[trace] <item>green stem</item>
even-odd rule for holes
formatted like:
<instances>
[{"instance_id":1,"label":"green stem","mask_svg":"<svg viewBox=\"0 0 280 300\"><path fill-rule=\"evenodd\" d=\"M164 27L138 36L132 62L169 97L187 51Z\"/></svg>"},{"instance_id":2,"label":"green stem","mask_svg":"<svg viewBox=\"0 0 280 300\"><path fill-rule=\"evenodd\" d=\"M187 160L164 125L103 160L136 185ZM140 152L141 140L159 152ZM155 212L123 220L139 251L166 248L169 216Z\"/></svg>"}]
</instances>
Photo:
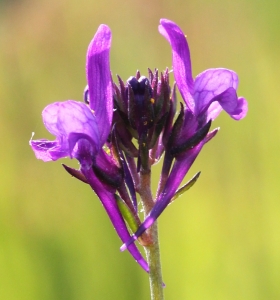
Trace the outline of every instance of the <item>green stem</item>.
<instances>
[{"instance_id":1,"label":"green stem","mask_svg":"<svg viewBox=\"0 0 280 300\"><path fill-rule=\"evenodd\" d=\"M151 300L164 300L163 291L163 286L161 266L160 258L160 254L157 223L156 221L147 231L148 234L152 242L149 246L145 246L145 250L150 270L149 274L150 288L151 296ZM139 192L143 205L145 218L149 213L154 205L154 201L152 195L150 185L151 178L150 177L150 172L140 172L140 185Z\"/></svg>"},{"instance_id":2,"label":"green stem","mask_svg":"<svg viewBox=\"0 0 280 300\"><path fill-rule=\"evenodd\" d=\"M146 257L147 255L147 261L149 265L150 270L149 277L150 284L151 300L162 300L164 299L163 290L162 271L161 270L160 253L158 235L157 222L155 222L151 228L150 232L152 237L153 243L152 245L148 246L145 247Z\"/></svg>"}]
</instances>

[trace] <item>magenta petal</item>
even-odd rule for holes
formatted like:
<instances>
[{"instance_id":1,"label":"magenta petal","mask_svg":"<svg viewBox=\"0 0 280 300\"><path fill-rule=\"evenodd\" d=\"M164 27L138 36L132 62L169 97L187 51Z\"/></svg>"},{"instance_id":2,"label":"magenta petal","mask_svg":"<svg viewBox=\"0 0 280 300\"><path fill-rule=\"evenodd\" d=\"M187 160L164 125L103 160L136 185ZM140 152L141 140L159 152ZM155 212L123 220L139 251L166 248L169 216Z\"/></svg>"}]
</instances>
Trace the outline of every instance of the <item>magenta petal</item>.
<instances>
[{"instance_id":1,"label":"magenta petal","mask_svg":"<svg viewBox=\"0 0 280 300\"><path fill-rule=\"evenodd\" d=\"M238 120L244 118L247 113L247 101L243 98L238 98L237 95L236 91L234 88L230 87L222 93L213 98L211 101L218 103L233 119ZM213 108L211 105L207 111L208 117L208 119L211 114L212 118L216 116L217 112L212 110Z\"/></svg>"},{"instance_id":2,"label":"magenta petal","mask_svg":"<svg viewBox=\"0 0 280 300\"><path fill-rule=\"evenodd\" d=\"M222 93L226 90L231 87L236 90L238 85L238 78L237 74L233 71L226 69L218 68L220 69L209 69L201 73L195 78L194 87L194 94L193 94L195 102L195 115L197 116L208 108L214 97ZM221 110L216 105L214 109L217 109L217 115Z\"/></svg>"},{"instance_id":3,"label":"magenta petal","mask_svg":"<svg viewBox=\"0 0 280 300\"><path fill-rule=\"evenodd\" d=\"M67 148L66 149L62 149L61 144L57 141L49 141L45 139L40 139L42 140L30 140L29 143L31 147L34 152L37 159L41 159L45 162L50 161L54 161L63 157L65 157L69 156L69 152Z\"/></svg>"},{"instance_id":4,"label":"magenta petal","mask_svg":"<svg viewBox=\"0 0 280 300\"><path fill-rule=\"evenodd\" d=\"M189 110L193 112L194 110L194 102L192 97L193 89L193 82L191 64L190 53L188 45L186 38L184 34L178 26L173 22L166 19L160 19L159 32L167 39L171 46L172 50L172 54L173 70L175 79L179 90Z\"/></svg>"},{"instance_id":5,"label":"magenta petal","mask_svg":"<svg viewBox=\"0 0 280 300\"><path fill-rule=\"evenodd\" d=\"M79 102L69 100L64 102L58 102L48 105L42 112L44 124L48 131L56 137L56 141L40 140L30 141L30 144L35 153L36 157L45 161L54 160L64 157L72 157L74 147L79 139L86 139L90 142L92 154L95 154L101 147L99 139L99 135L95 117L86 104Z\"/></svg>"},{"instance_id":6,"label":"magenta petal","mask_svg":"<svg viewBox=\"0 0 280 300\"><path fill-rule=\"evenodd\" d=\"M245 98L243 97L239 97L238 100L238 102L235 110L234 113L231 114L231 117L236 120L239 120L243 118L247 115L248 108L248 104Z\"/></svg>"},{"instance_id":7,"label":"magenta petal","mask_svg":"<svg viewBox=\"0 0 280 300\"><path fill-rule=\"evenodd\" d=\"M215 120L221 112L223 110L221 106L218 102L212 102L209 107L207 111L207 121L206 119L207 123L211 118L211 120Z\"/></svg>"},{"instance_id":8,"label":"magenta petal","mask_svg":"<svg viewBox=\"0 0 280 300\"><path fill-rule=\"evenodd\" d=\"M97 145L99 141L99 135L97 127L97 123L96 118L93 113L85 103L69 100L62 102L56 102L49 105L42 111L43 121L45 126L49 132L56 136L67 136L71 133L82 133L88 135Z\"/></svg>"},{"instance_id":9,"label":"magenta petal","mask_svg":"<svg viewBox=\"0 0 280 300\"><path fill-rule=\"evenodd\" d=\"M105 25L100 25L93 39L89 45L87 53L86 70L86 74L88 83L90 107L95 113L98 123L100 138L102 145L105 143L109 134L112 121L113 109L113 94L111 78L109 55L111 43L111 32L109 27Z\"/></svg>"},{"instance_id":10,"label":"magenta petal","mask_svg":"<svg viewBox=\"0 0 280 300\"><path fill-rule=\"evenodd\" d=\"M93 113L85 103L69 100L64 102L58 102L48 105L43 111L43 121L48 131L57 137L62 139L65 144L69 147L69 152L71 153L75 145L75 142L79 139L77 134L81 134L81 138L87 137L90 141L94 147L94 152L96 152L101 148L99 134L97 126L97 122L95 117ZM71 140L74 139L75 141Z\"/></svg>"}]
</instances>

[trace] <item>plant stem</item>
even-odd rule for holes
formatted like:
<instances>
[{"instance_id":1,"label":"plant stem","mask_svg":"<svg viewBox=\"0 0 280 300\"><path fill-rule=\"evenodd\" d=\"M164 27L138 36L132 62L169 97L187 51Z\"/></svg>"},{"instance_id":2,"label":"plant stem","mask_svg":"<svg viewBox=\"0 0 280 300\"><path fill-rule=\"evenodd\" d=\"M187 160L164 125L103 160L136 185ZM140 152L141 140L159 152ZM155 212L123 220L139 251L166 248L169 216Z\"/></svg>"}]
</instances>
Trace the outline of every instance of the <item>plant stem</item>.
<instances>
[{"instance_id":1,"label":"plant stem","mask_svg":"<svg viewBox=\"0 0 280 300\"><path fill-rule=\"evenodd\" d=\"M150 270L149 275L151 298L151 300L164 300L163 291L163 286L160 256L157 222L154 223L147 231L152 242L150 245L144 247L146 252L147 260ZM140 194L144 210L144 217L146 217L154 206L154 203L152 195L150 186L151 180L150 172L140 172L140 183L139 194Z\"/></svg>"},{"instance_id":2,"label":"plant stem","mask_svg":"<svg viewBox=\"0 0 280 300\"><path fill-rule=\"evenodd\" d=\"M147 261L149 265L150 270L149 277L150 284L151 300L162 300L164 299L163 290L163 285L161 268L160 255L159 243L158 236L157 222L155 222L152 226L150 232L152 236L153 244L145 247L146 257L147 255Z\"/></svg>"}]
</instances>

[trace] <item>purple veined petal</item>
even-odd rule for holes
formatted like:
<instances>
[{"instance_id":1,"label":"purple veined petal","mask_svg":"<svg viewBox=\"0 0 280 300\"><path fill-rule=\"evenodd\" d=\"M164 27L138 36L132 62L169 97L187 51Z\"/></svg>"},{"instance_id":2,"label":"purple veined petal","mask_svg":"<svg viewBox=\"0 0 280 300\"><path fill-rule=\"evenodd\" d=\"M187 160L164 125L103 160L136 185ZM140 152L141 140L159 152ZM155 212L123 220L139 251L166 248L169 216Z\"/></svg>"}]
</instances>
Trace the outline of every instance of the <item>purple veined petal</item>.
<instances>
[{"instance_id":1,"label":"purple veined petal","mask_svg":"<svg viewBox=\"0 0 280 300\"><path fill-rule=\"evenodd\" d=\"M31 140L30 144L35 153L36 157L45 161L54 160L64 157L73 157L73 150L79 139L86 139L90 142L92 155L98 152L101 147L99 140L99 134L95 117L86 104L71 100L63 102L56 102L47 106L42 112L44 125L48 131L56 137L56 141L49 141L44 139L40 140Z\"/></svg>"},{"instance_id":2,"label":"purple veined petal","mask_svg":"<svg viewBox=\"0 0 280 300\"><path fill-rule=\"evenodd\" d=\"M239 120L245 117L247 113L248 109L248 105L246 99L242 97L238 97L236 101L237 101L236 108L235 106L235 111L230 114L231 117L236 120ZM207 111L207 123L210 119L214 120L220 113L223 109L219 102L215 101L216 102L212 102Z\"/></svg>"},{"instance_id":3,"label":"purple veined petal","mask_svg":"<svg viewBox=\"0 0 280 300\"><path fill-rule=\"evenodd\" d=\"M220 104L216 101L217 102L212 102L209 107L207 111L207 117L206 121L208 122L211 118L211 120L215 120L221 112L223 110Z\"/></svg>"},{"instance_id":4,"label":"purple veined petal","mask_svg":"<svg viewBox=\"0 0 280 300\"><path fill-rule=\"evenodd\" d=\"M239 97L238 99L238 103L234 113L231 114L231 117L236 120L239 120L243 118L247 115L248 108L248 104L245 98L243 97Z\"/></svg>"},{"instance_id":5,"label":"purple veined petal","mask_svg":"<svg viewBox=\"0 0 280 300\"><path fill-rule=\"evenodd\" d=\"M197 146L190 150L181 157L180 160L176 160L172 169L169 177L163 190L155 204L150 213L139 227L132 237L128 240L121 246L120 250L123 251L130 245L150 227L154 223L164 210L170 202L176 191L180 185L182 181L204 145L204 141L203 141L197 145Z\"/></svg>"},{"instance_id":6,"label":"purple veined petal","mask_svg":"<svg viewBox=\"0 0 280 300\"><path fill-rule=\"evenodd\" d=\"M239 120L246 116L248 107L247 106L247 102L244 97L238 98L237 95L236 91L234 88L230 87L222 93L218 95L212 99L212 103L219 103L222 109L226 111L233 119L238 120ZM208 113L213 117L217 117L217 110L214 112L210 106L207 112Z\"/></svg>"},{"instance_id":7,"label":"purple veined petal","mask_svg":"<svg viewBox=\"0 0 280 300\"><path fill-rule=\"evenodd\" d=\"M106 190L106 189L101 183L95 175L91 169L82 169L81 170L88 182L99 198L109 217L111 221L121 240L124 242L130 238L130 235L122 216L117 205L117 203L114 197L114 194ZM135 245L133 244L128 247L128 250L133 257L140 266L147 272L149 272L149 268L147 263Z\"/></svg>"},{"instance_id":8,"label":"purple veined petal","mask_svg":"<svg viewBox=\"0 0 280 300\"><path fill-rule=\"evenodd\" d=\"M95 113L97 120L100 134L101 134L100 138L102 145L106 142L111 128L113 111L113 94L111 78L109 54L111 43L111 32L109 27L102 24L99 27L94 37L90 43L87 51L86 68L86 74L88 83L90 107Z\"/></svg>"},{"instance_id":9,"label":"purple veined petal","mask_svg":"<svg viewBox=\"0 0 280 300\"><path fill-rule=\"evenodd\" d=\"M205 113L211 103L213 102L212 99L216 96L222 93L226 90L231 87L236 90L238 85L238 78L237 74L233 71L227 69L219 68L217 69L209 69L201 73L195 78L194 87L194 95L193 93L195 104L195 115L197 116L200 114ZM215 115L216 117L221 110L218 105L214 105L211 109L216 111Z\"/></svg>"},{"instance_id":10,"label":"purple veined petal","mask_svg":"<svg viewBox=\"0 0 280 300\"><path fill-rule=\"evenodd\" d=\"M54 161L59 159L65 157L69 156L69 153L68 148L64 149L62 149L61 144L58 140L54 141L50 141L45 139L38 140L34 140L30 139L29 144L34 152L37 159L41 159L45 162L50 161Z\"/></svg>"},{"instance_id":11,"label":"purple veined petal","mask_svg":"<svg viewBox=\"0 0 280 300\"><path fill-rule=\"evenodd\" d=\"M86 104L71 100L63 102L57 102L49 105L44 109L42 113L45 126L49 132L57 137L62 139L65 144L66 142L69 149L69 155L71 158L71 154L74 147L79 138L87 138L91 143L93 147L93 153L98 152L101 148L99 132L98 130L96 117Z\"/></svg>"},{"instance_id":12,"label":"purple veined petal","mask_svg":"<svg viewBox=\"0 0 280 300\"><path fill-rule=\"evenodd\" d=\"M170 44L172 49L172 57L174 76L179 90L187 106L190 111L194 112L194 101L192 97L193 91L193 82L191 64L190 53L187 41L185 36L181 29L173 22L169 20L165 19L160 19L159 31L167 40Z\"/></svg>"}]
</instances>

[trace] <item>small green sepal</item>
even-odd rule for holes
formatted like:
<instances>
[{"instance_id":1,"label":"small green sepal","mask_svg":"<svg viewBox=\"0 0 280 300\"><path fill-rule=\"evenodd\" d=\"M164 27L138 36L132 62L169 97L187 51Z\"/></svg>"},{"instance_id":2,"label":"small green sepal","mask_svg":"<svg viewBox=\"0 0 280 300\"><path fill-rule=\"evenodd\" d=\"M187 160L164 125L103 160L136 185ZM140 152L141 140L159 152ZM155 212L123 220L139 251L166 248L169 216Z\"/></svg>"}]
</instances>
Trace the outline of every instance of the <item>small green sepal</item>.
<instances>
[{"instance_id":1,"label":"small green sepal","mask_svg":"<svg viewBox=\"0 0 280 300\"><path fill-rule=\"evenodd\" d=\"M128 225L130 230L133 232L135 232L138 228L140 224L138 224L137 220L132 212L125 202L116 194L115 193L115 198L120 211L124 219Z\"/></svg>"},{"instance_id":2,"label":"small green sepal","mask_svg":"<svg viewBox=\"0 0 280 300\"><path fill-rule=\"evenodd\" d=\"M201 172L198 172L198 173L194 175L194 177L189 180L185 185L178 189L173 197L170 202L172 202L182 195L185 192L191 188L195 183L199 177Z\"/></svg>"}]
</instances>

